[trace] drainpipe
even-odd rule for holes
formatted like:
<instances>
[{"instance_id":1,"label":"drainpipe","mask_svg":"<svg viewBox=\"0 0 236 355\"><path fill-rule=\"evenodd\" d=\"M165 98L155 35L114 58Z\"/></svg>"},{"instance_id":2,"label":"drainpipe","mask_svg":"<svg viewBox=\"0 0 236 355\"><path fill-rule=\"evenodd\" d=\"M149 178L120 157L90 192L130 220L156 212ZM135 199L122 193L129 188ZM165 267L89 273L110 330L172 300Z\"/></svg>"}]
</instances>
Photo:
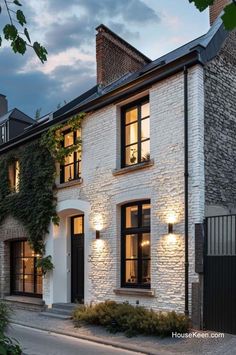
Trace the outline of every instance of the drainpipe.
<instances>
[{"instance_id":1,"label":"drainpipe","mask_svg":"<svg viewBox=\"0 0 236 355\"><path fill-rule=\"evenodd\" d=\"M188 240L188 180L189 176L188 165L188 70L186 66L184 68L184 180L185 214L185 315L188 316L189 314L189 261Z\"/></svg>"}]
</instances>

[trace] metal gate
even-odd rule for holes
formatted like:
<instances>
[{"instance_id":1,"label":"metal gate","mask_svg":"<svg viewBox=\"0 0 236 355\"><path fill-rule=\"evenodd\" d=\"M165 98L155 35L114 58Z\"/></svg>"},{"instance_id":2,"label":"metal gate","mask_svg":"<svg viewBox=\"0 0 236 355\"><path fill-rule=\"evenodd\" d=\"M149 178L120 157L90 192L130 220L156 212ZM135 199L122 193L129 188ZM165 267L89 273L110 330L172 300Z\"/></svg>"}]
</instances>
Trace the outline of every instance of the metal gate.
<instances>
[{"instance_id":1,"label":"metal gate","mask_svg":"<svg viewBox=\"0 0 236 355\"><path fill-rule=\"evenodd\" d=\"M205 257L204 255L204 329L236 334L236 215L228 215L226 216L208 217L206 220Z\"/></svg>"}]
</instances>

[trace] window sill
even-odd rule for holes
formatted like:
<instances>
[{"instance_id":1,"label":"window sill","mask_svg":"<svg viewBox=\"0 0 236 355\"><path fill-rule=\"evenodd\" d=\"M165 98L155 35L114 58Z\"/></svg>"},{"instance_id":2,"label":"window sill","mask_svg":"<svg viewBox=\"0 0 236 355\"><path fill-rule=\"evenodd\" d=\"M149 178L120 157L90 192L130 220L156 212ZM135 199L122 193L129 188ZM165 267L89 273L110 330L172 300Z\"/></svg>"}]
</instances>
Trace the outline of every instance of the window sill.
<instances>
[{"instance_id":1,"label":"window sill","mask_svg":"<svg viewBox=\"0 0 236 355\"><path fill-rule=\"evenodd\" d=\"M138 289L132 288L118 288L113 290L115 294L120 295L140 296L149 297L155 297L155 291L152 289L144 289L136 288Z\"/></svg>"},{"instance_id":2,"label":"window sill","mask_svg":"<svg viewBox=\"0 0 236 355\"><path fill-rule=\"evenodd\" d=\"M138 170L139 170L150 167L154 165L154 161L152 158L151 160L134 165L125 167L123 168L113 170L113 172L112 172L114 176L120 175L132 172Z\"/></svg>"},{"instance_id":3,"label":"window sill","mask_svg":"<svg viewBox=\"0 0 236 355\"><path fill-rule=\"evenodd\" d=\"M81 185L83 181L82 177L81 179L77 179L77 180L70 181L63 183L56 184L57 189L61 189L74 186L77 185Z\"/></svg>"}]
</instances>

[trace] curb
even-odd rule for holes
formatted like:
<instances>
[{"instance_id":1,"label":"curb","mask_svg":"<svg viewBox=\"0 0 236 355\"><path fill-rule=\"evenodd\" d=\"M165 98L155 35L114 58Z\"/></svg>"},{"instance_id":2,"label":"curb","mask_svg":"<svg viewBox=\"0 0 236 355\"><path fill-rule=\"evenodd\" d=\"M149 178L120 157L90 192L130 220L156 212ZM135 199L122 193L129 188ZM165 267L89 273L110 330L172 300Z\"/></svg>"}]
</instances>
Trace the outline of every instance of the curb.
<instances>
[{"instance_id":1,"label":"curb","mask_svg":"<svg viewBox=\"0 0 236 355\"><path fill-rule=\"evenodd\" d=\"M150 352L143 348L139 346L128 344L123 344L115 341L102 339L94 336L71 334L70 332L64 331L60 331L47 329L39 326L26 325L25 323L16 321L11 321L11 324L14 324L23 326L27 328L31 328L44 331L52 334L56 334L68 336L70 337L88 341L104 345L112 346L112 347L121 349L131 351L145 355L156 355L157 353Z\"/></svg>"}]
</instances>

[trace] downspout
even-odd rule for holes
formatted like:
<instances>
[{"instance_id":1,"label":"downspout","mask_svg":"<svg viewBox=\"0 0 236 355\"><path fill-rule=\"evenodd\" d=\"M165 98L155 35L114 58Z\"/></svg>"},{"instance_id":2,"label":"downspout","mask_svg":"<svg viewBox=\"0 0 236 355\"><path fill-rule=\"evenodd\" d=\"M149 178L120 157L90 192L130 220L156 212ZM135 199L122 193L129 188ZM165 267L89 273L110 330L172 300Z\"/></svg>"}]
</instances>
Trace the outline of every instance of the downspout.
<instances>
[{"instance_id":1,"label":"downspout","mask_svg":"<svg viewBox=\"0 0 236 355\"><path fill-rule=\"evenodd\" d=\"M186 66L184 68L184 190L185 208L184 206L185 212L185 315L188 316L189 314L189 263L188 232L188 180L189 176L188 165L188 70Z\"/></svg>"}]
</instances>

